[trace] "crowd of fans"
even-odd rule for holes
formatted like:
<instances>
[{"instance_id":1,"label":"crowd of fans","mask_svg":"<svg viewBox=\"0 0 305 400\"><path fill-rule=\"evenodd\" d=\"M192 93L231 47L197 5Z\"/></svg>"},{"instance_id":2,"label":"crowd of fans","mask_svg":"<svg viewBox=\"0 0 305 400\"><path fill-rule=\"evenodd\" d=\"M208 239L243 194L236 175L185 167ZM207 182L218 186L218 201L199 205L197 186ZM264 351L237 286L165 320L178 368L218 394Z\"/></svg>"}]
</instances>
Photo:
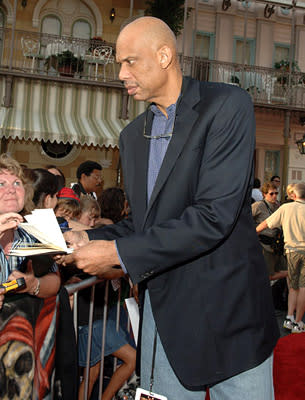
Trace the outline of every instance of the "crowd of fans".
<instances>
[{"instance_id":1,"label":"crowd of fans","mask_svg":"<svg viewBox=\"0 0 305 400\"><path fill-rule=\"evenodd\" d=\"M252 213L270 279L272 283L282 279L286 279L288 291L287 314L282 327L294 333L298 333L305 332L305 326L303 320L305 309L305 191L305 183L300 183L296 184L292 183L287 185L285 198L280 201L280 177L276 175L271 178L270 181L264 183L261 189L262 199L259 199L259 193L260 183L258 179L252 193ZM286 287L281 285L283 291Z\"/></svg>"},{"instance_id":2,"label":"crowd of fans","mask_svg":"<svg viewBox=\"0 0 305 400\"><path fill-rule=\"evenodd\" d=\"M21 245L25 246L38 241L23 230L19 225L24 215L28 214L35 208L52 208L63 233L67 230L85 230L104 225L116 223L127 216L128 208L123 191L119 188L109 188L102 191L101 165L92 161L87 161L80 165L77 172L78 183L74 187L76 191L66 186L65 175L54 165L33 169L20 164L7 154L0 155L0 232L1 282L21 278L25 278L25 286L11 294L6 293L0 289L0 378L1 382L0 397L37 398L42 399L49 395L59 399L65 385L73 384L73 377L54 376L56 361L55 357L60 303L63 299L58 296L60 287L71 282L76 282L86 278L86 274L80 274L76 268L59 269L50 256L15 257L9 255L11 249ZM105 357L113 368L103 390L103 400L110 400L134 374L136 357L135 343L131 334L127 329L127 317L123 303L130 291L130 282L124 278L122 280L116 279L110 282L106 330ZM78 394L79 399L84 398L84 377L87 355L89 306L91 293L91 288L79 291L77 308L78 312L78 343L68 338L67 348L74 350L76 355L70 359L78 362L79 385ZM99 379L104 312L104 290L105 282L96 285L89 378L89 398ZM117 327L117 309L118 289L121 284L121 302L119 324ZM112 355L118 359L118 367L114 369ZM68 302L71 314L73 302ZM61 381L68 378L66 383Z\"/></svg>"}]
</instances>

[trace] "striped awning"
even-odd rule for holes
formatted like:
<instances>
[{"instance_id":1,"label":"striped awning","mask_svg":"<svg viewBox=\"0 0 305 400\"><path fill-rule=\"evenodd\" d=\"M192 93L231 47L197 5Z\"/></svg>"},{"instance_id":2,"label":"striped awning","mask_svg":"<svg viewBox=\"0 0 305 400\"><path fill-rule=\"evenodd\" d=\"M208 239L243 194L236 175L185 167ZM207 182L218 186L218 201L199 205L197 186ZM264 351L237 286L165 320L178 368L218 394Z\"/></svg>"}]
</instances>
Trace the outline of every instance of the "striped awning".
<instances>
[{"instance_id":1,"label":"striped awning","mask_svg":"<svg viewBox=\"0 0 305 400\"><path fill-rule=\"evenodd\" d=\"M23 79L16 78L13 83L12 98L12 108L0 107L0 135L5 138L59 142L86 145L117 147L120 132L127 124L129 120L123 120L119 118L122 99L121 93L118 89L94 87L79 85L58 84L54 82ZM144 103L137 103L130 99L129 110L129 115L130 121L145 109ZM4 79L0 91L4 94Z\"/></svg>"}]
</instances>

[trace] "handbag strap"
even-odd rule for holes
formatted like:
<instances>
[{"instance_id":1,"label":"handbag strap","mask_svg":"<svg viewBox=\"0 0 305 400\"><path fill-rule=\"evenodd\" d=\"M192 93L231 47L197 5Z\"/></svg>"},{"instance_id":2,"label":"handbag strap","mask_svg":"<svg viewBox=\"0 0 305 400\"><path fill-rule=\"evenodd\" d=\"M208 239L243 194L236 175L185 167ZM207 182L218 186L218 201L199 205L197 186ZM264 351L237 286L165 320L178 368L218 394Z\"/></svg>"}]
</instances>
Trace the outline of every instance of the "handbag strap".
<instances>
[{"instance_id":1,"label":"handbag strap","mask_svg":"<svg viewBox=\"0 0 305 400\"><path fill-rule=\"evenodd\" d=\"M266 201L264 200L262 200L265 205L266 206L269 213L271 215L273 212Z\"/></svg>"},{"instance_id":2,"label":"handbag strap","mask_svg":"<svg viewBox=\"0 0 305 400\"><path fill-rule=\"evenodd\" d=\"M155 359L156 355L157 341L157 327L155 327L155 332L154 336L153 349L152 362L152 366L150 380L150 384L149 391L152 392L154 381L154 377Z\"/></svg>"}]
</instances>

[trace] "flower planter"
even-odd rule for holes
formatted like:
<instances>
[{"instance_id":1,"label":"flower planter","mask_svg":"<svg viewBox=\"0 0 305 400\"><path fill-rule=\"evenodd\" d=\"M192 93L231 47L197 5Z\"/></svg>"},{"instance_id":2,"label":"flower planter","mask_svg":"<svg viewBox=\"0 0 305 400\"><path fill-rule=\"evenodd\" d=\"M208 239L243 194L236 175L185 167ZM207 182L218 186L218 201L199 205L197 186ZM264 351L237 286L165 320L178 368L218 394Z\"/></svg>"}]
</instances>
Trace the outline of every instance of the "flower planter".
<instances>
[{"instance_id":1,"label":"flower planter","mask_svg":"<svg viewBox=\"0 0 305 400\"><path fill-rule=\"evenodd\" d=\"M72 71L71 67L69 66L61 66L63 67L58 67L58 71L61 76L70 77L74 77L75 71Z\"/></svg>"}]
</instances>

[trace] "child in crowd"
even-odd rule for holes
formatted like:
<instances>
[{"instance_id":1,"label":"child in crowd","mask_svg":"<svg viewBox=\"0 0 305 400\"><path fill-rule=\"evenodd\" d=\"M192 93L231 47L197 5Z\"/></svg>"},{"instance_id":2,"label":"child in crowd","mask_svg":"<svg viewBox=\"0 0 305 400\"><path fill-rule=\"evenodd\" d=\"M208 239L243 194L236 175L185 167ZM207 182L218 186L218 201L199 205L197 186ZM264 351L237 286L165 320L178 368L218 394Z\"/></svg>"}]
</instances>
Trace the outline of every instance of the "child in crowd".
<instances>
[{"instance_id":1,"label":"child in crowd","mask_svg":"<svg viewBox=\"0 0 305 400\"><path fill-rule=\"evenodd\" d=\"M116 327L116 306L115 306L117 295L110 284L110 292L106 332L105 357L111 355L116 357L122 362L112 375L106 388L103 393L103 400L110 400L132 374L135 369L136 352L134 348L134 344L128 332L120 326L117 332ZM66 218L69 227L73 230L86 229L94 228L96 223L99 219L100 213L100 207L97 201L90 196L82 196L80 200L72 189L64 188L58 194L58 204L55 211L56 216ZM103 331L104 305L104 282L96 286L93 322L92 341L89 376L89 399L95 383L99 379L102 335ZM88 336L88 323L89 307L91 295L91 288L87 288L79 292L78 301L78 323L79 327L78 336L79 366L85 367L86 363ZM68 283L77 282L86 277L83 273L72 276L67 275L66 267L64 280ZM83 399L84 393L84 381L80 383L79 395L79 399ZM106 219L105 223L112 223L111 219ZM118 269L118 277L122 274ZM125 313L125 309L120 312ZM120 318L124 318L123 314ZM129 288L128 282L126 284Z\"/></svg>"},{"instance_id":2,"label":"child in crowd","mask_svg":"<svg viewBox=\"0 0 305 400\"><path fill-rule=\"evenodd\" d=\"M88 195L86 196L82 196L80 200L80 205L81 211L77 218L78 222L91 228L95 227L95 226L100 215L100 207L98 203L95 199Z\"/></svg>"},{"instance_id":3,"label":"child in crowd","mask_svg":"<svg viewBox=\"0 0 305 400\"><path fill-rule=\"evenodd\" d=\"M89 229L94 226L94 222L95 218L99 211L99 207L95 200L88 196L83 196L82 201L74 191L70 188L65 187L59 191L57 195L58 201L57 205L55 209L55 214L57 218L62 218L66 221L60 220L60 224L62 228L69 228L75 230L84 230Z\"/></svg>"}]
</instances>

